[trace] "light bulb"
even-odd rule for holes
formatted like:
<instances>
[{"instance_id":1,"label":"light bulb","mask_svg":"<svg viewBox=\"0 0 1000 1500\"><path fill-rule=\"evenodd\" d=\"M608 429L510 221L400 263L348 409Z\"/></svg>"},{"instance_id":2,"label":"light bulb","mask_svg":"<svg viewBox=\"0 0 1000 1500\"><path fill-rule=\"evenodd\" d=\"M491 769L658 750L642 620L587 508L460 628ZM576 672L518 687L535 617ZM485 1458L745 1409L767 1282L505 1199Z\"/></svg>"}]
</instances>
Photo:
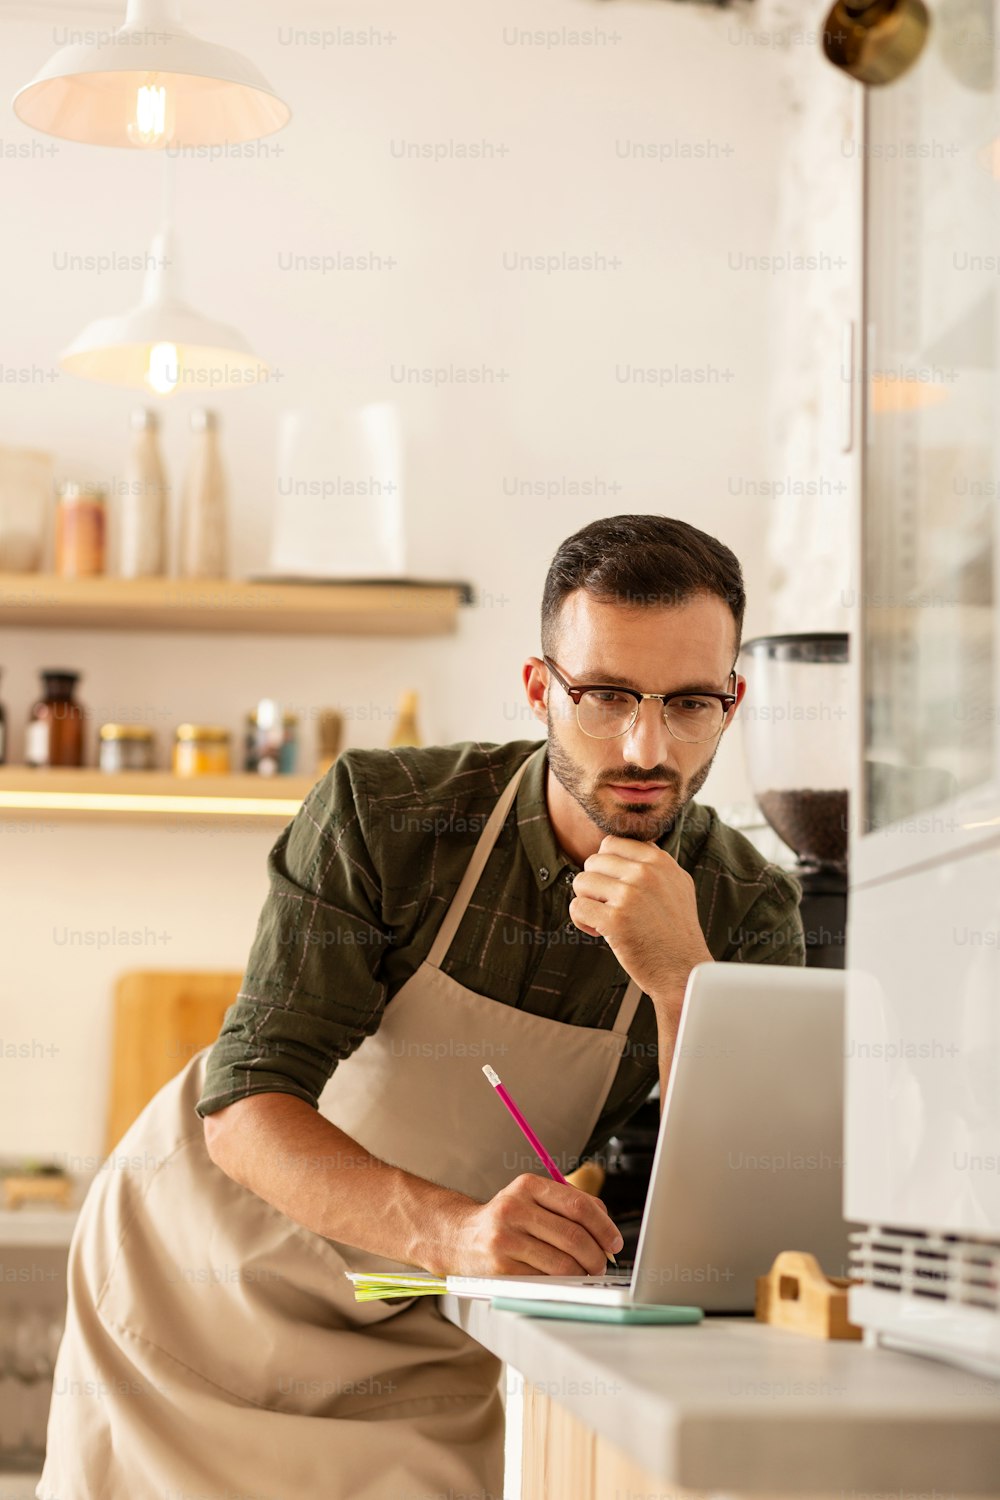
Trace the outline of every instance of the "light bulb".
<instances>
[{"instance_id":1,"label":"light bulb","mask_svg":"<svg viewBox=\"0 0 1000 1500\"><path fill-rule=\"evenodd\" d=\"M168 396L175 389L179 378L179 358L176 346L171 343L160 343L150 347L147 370L145 377L146 382L155 393Z\"/></svg>"},{"instance_id":2,"label":"light bulb","mask_svg":"<svg viewBox=\"0 0 1000 1500\"><path fill-rule=\"evenodd\" d=\"M137 90L133 120L128 123L127 132L132 145L156 148L164 146L168 138L167 115L167 92L165 86L156 82L157 74L151 74Z\"/></svg>"}]
</instances>

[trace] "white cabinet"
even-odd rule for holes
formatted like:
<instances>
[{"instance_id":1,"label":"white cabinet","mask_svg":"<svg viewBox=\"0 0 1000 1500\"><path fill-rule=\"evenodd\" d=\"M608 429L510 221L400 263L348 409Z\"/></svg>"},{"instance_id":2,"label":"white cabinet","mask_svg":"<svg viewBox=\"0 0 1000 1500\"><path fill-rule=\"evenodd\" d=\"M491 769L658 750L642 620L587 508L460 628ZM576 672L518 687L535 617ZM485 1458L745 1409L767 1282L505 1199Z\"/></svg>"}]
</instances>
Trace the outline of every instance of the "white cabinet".
<instances>
[{"instance_id":1,"label":"white cabinet","mask_svg":"<svg viewBox=\"0 0 1000 1500\"><path fill-rule=\"evenodd\" d=\"M917 64L893 85L870 90L867 103L865 234L866 407L860 566L860 810L851 832L845 1216L867 1225L854 1266L867 1285L851 1294L852 1317L886 1336L1000 1368L1000 741L1000 638L997 611L1000 378L1000 84L995 36L1000 0L965 6L934 6L929 40Z\"/></svg>"}]
</instances>

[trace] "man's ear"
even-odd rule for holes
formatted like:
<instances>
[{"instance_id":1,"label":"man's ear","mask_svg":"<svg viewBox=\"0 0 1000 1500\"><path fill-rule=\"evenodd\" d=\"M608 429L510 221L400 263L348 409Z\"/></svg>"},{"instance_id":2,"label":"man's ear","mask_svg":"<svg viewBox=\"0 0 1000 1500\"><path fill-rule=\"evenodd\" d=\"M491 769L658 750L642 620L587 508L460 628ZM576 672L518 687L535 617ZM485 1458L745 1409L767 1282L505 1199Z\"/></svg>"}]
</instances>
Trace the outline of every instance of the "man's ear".
<instances>
[{"instance_id":1,"label":"man's ear","mask_svg":"<svg viewBox=\"0 0 1000 1500\"><path fill-rule=\"evenodd\" d=\"M734 691L736 695L737 701L730 709L723 729L723 732L729 728L739 709L740 704L746 692L747 684L746 678L736 673L736 683Z\"/></svg>"},{"instance_id":2,"label":"man's ear","mask_svg":"<svg viewBox=\"0 0 1000 1500\"><path fill-rule=\"evenodd\" d=\"M543 724L547 724L547 699L549 683L549 674L544 662L539 657L530 657L525 661L522 671L522 675L529 707L534 717Z\"/></svg>"}]
</instances>

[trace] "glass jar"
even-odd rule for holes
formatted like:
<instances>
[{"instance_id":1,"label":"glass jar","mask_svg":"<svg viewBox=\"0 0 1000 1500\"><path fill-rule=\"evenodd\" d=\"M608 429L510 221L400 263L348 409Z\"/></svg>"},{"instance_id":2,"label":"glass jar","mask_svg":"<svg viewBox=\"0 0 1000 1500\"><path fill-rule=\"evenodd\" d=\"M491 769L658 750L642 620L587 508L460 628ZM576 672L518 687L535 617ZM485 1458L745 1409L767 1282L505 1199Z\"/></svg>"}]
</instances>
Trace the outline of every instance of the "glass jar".
<instances>
[{"instance_id":1,"label":"glass jar","mask_svg":"<svg viewBox=\"0 0 1000 1500\"><path fill-rule=\"evenodd\" d=\"M294 773L296 763L298 717L290 713L282 714L276 700L262 699L255 710L246 715L246 734L244 767L247 772L265 775Z\"/></svg>"},{"instance_id":2,"label":"glass jar","mask_svg":"<svg viewBox=\"0 0 1000 1500\"><path fill-rule=\"evenodd\" d=\"M750 783L761 810L774 831L798 855L797 870L846 871L848 844L848 771L855 734L851 710L848 633L822 632L760 636L742 643L741 668L747 679L747 700L740 711Z\"/></svg>"},{"instance_id":3,"label":"glass jar","mask_svg":"<svg viewBox=\"0 0 1000 1500\"><path fill-rule=\"evenodd\" d=\"M101 726L99 732L99 767L101 771L114 773L126 771L154 769L155 744L153 731L147 726L130 724L106 723Z\"/></svg>"},{"instance_id":4,"label":"glass jar","mask_svg":"<svg viewBox=\"0 0 1000 1500\"><path fill-rule=\"evenodd\" d=\"M106 511L106 493L103 487L89 484L83 485L75 481L66 481L60 485L56 511L55 534L55 573L61 576L74 577L101 575L105 569Z\"/></svg>"},{"instance_id":5,"label":"glass jar","mask_svg":"<svg viewBox=\"0 0 1000 1500\"><path fill-rule=\"evenodd\" d=\"M74 698L75 686L81 674L75 671L60 669L41 670L42 697L32 705L26 730L25 749L25 764L36 767L79 767L83 765L84 732L86 719L85 710Z\"/></svg>"},{"instance_id":6,"label":"glass jar","mask_svg":"<svg viewBox=\"0 0 1000 1500\"><path fill-rule=\"evenodd\" d=\"M173 754L173 772L179 776L219 775L230 773L230 732L221 726L189 724L182 724L176 727Z\"/></svg>"}]
</instances>

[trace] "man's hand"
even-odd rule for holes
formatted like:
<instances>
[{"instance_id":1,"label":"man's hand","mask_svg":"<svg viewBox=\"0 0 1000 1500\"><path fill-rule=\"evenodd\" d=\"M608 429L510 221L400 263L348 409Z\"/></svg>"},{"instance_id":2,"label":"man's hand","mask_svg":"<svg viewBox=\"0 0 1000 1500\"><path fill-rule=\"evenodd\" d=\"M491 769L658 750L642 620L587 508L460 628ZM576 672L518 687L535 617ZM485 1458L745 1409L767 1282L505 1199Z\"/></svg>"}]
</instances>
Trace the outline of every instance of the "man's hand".
<instances>
[{"instance_id":1,"label":"man's hand","mask_svg":"<svg viewBox=\"0 0 1000 1500\"><path fill-rule=\"evenodd\" d=\"M713 960L700 929L693 880L671 855L654 844L611 835L605 836L597 853L589 856L572 884L576 894L569 907L570 918L584 932L604 938L627 973L656 1004L676 1005L683 995L690 971L697 963Z\"/></svg>"},{"instance_id":2,"label":"man's hand","mask_svg":"<svg viewBox=\"0 0 1000 1500\"><path fill-rule=\"evenodd\" d=\"M436 1275L530 1275L539 1273L559 1276L600 1275L606 1271L608 1255L622 1249L624 1241L602 1200L571 1185L538 1175L523 1172L484 1204L465 1199L455 1211L445 1211L443 1222L449 1227L439 1244L419 1262Z\"/></svg>"}]
</instances>

